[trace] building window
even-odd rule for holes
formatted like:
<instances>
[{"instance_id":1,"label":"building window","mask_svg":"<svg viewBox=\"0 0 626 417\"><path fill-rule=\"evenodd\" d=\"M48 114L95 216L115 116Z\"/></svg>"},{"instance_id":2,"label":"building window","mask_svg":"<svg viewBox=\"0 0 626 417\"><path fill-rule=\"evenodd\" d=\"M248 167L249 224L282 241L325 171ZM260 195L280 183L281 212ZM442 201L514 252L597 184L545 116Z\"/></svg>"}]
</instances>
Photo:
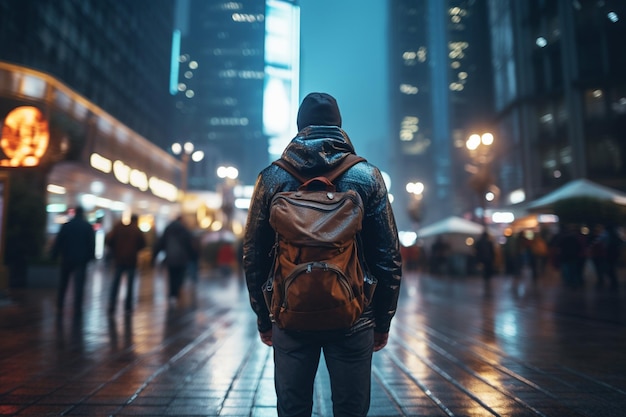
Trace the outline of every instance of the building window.
<instances>
[{"instance_id":1,"label":"building window","mask_svg":"<svg viewBox=\"0 0 626 417\"><path fill-rule=\"evenodd\" d=\"M606 105L605 94L602 89L592 89L585 91L584 95L585 109L585 115L587 119L604 119L606 116Z\"/></svg>"}]
</instances>

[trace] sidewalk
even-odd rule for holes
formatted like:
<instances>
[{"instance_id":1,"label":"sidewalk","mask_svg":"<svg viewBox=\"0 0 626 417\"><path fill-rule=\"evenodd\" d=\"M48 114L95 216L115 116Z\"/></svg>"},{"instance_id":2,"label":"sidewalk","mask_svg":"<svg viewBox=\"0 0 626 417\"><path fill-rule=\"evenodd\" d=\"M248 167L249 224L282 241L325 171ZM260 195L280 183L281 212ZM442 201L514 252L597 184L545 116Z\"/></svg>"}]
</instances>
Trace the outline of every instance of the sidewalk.
<instances>
[{"instance_id":1,"label":"sidewalk","mask_svg":"<svg viewBox=\"0 0 626 417\"><path fill-rule=\"evenodd\" d=\"M69 309L58 319L54 315L55 288L12 290L10 303L0 304L0 415L49 416L275 416L272 351L260 342L241 277L213 278L202 276L196 287L187 281L180 305L169 306L166 297L166 283L162 270L146 271L139 280L137 307L131 316L124 316L121 307L115 318L107 319L106 306L109 274L95 267L89 282L83 318L75 318ZM622 282L622 292L595 289L592 281L579 291L562 288L557 276L545 277L535 284L528 279L496 277L486 286L479 277L436 277L415 273L405 274L398 312L393 324L389 345L374 355L371 417L395 416L626 416L626 283ZM315 416L332 416L328 377L321 365L315 389Z\"/></svg>"}]
</instances>

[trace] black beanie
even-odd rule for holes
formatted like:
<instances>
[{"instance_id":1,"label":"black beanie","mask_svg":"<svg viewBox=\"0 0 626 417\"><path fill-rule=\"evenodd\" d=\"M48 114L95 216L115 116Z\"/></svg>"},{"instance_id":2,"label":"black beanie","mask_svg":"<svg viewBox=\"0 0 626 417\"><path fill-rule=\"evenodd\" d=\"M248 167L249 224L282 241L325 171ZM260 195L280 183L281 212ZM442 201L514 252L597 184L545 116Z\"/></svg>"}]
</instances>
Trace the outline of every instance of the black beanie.
<instances>
[{"instance_id":1,"label":"black beanie","mask_svg":"<svg viewBox=\"0 0 626 417\"><path fill-rule=\"evenodd\" d=\"M298 112L297 121L297 126L299 131L308 126L312 125L335 126L341 127L342 121L340 112L335 98L328 94L324 93L309 93L303 100Z\"/></svg>"}]
</instances>

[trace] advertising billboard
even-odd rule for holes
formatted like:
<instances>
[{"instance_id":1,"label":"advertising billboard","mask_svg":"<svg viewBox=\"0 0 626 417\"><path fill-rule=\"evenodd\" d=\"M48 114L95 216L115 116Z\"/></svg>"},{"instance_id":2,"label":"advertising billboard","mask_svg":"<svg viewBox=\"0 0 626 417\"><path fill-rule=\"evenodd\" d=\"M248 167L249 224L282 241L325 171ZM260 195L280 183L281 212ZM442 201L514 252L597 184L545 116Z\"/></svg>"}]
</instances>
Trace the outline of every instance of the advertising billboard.
<instances>
[{"instance_id":1,"label":"advertising billboard","mask_svg":"<svg viewBox=\"0 0 626 417\"><path fill-rule=\"evenodd\" d=\"M287 144L297 131L296 120L299 96L300 20L299 7L285 1L268 0L266 4L265 57L265 70L263 112L263 127L264 133L268 138L270 160L278 158Z\"/></svg>"}]
</instances>

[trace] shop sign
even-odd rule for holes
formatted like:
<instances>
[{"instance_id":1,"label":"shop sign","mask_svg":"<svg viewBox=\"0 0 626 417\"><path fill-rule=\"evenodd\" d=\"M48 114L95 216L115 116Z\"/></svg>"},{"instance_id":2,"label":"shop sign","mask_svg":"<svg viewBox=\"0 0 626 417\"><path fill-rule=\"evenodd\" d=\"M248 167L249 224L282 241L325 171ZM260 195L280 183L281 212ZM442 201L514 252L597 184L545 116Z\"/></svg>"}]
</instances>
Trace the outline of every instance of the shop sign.
<instances>
[{"instance_id":1,"label":"shop sign","mask_svg":"<svg viewBox=\"0 0 626 417\"><path fill-rule=\"evenodd\" d=\"M41 159L45 153L48 147L50 136L48 123L39 109L32 106L21 106L14 109L8 114L3 122L0 142L0 146L4 154L0 159L0 166L15 167L30 167L39 165Z\"/></svg>"}]
</instances>

